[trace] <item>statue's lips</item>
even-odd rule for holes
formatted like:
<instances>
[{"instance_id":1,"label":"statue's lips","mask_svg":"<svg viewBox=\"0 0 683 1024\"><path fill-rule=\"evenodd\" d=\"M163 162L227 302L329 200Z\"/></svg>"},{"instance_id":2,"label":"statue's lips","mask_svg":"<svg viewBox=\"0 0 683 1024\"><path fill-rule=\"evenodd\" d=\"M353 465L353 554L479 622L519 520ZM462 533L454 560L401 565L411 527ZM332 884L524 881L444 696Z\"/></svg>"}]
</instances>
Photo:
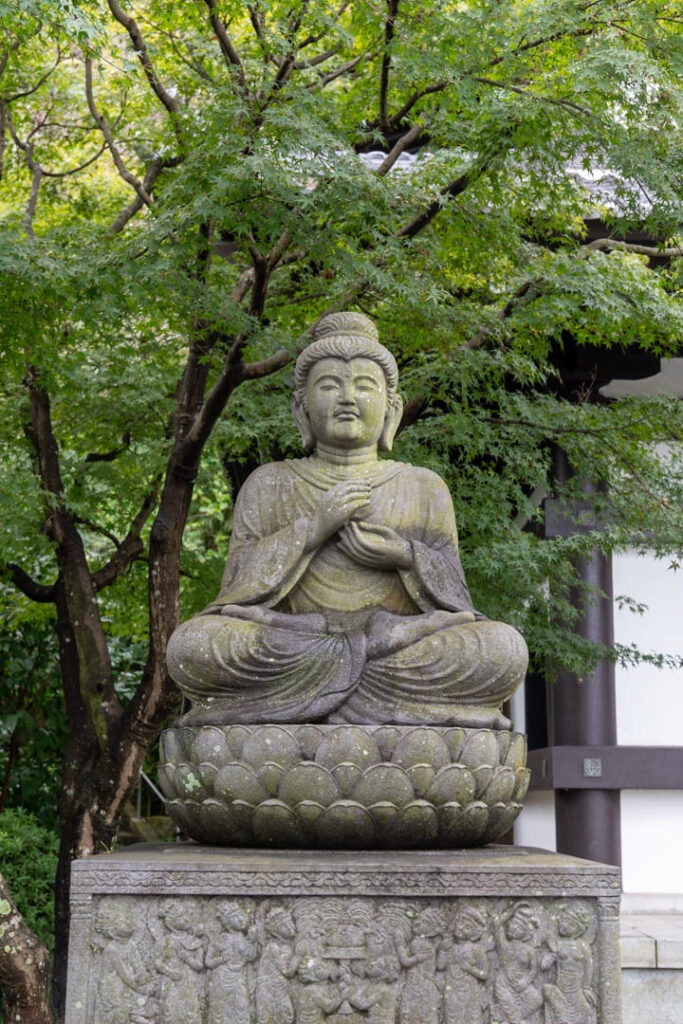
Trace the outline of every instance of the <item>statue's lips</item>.
<instances>
[{"instance_id":1,"label":"statue's lips","mask_svg":"<svg viewBox=\"0 0 683 1024\"><path fill-rule=\"evenodd\" d=\"M360 414L351 410L345 410L338 412L334 413L334 419L360 419Z\"/></svg>"}]
</instances>

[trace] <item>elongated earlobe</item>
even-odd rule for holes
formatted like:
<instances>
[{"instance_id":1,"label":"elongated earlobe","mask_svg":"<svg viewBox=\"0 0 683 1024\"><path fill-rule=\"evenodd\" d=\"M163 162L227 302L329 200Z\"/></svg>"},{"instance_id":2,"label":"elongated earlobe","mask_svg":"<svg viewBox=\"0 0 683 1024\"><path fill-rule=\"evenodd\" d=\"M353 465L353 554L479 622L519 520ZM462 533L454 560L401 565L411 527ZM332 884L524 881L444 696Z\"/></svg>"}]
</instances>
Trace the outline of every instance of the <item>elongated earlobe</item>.
<instances>
[{"instance_id":1,"label":"elongated earlobe","mask_svg":"<svg viewBox=\"0 0 683 1024\"><path fill-rule=\"evenodd\" d=\"M315 449L315 438L312 431L309 418L304 406L301 395L295 390L292 395L291 400L291 410L293 418L300 432L303 448L307 450Z\"/></svg>"},{"instance_id":2,"label":"elongated earlobe","mask_svg":"<svg viewBox=\"0 0 683 1024\"><path fill-rule=\"evenodd\" d=\"M383 429L378 441L378 449L382 451L391 451L396 432L400 423L403 411L403 401L400 395L394 393L389 399L387 413L385 417Z\"/></svg>"}]
</instances>

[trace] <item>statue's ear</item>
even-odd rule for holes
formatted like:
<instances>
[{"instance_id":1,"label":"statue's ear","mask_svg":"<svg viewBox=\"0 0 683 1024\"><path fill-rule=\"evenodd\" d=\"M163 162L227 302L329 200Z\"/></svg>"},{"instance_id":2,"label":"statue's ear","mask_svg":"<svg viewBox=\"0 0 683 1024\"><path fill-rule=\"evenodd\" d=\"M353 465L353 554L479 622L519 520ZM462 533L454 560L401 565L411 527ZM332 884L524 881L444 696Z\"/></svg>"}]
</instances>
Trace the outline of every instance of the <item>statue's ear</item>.
<instances>
[{"instance_id":1,"label":"statue's ear","mask_svg":"<svg viewBox=\"0 0 683 1024\"><path fill-rule=\"evenodd\" d=\"M303 403L302 397L297 391L293 391L291 399L291 410L293 418L299 430L301 436L302 444L305 450L309 450L315 448L315 438L312 431L309 418Z\"/></svg>"},{"instance_id":2,"label":"statue's ear","mask_svg":"<svg viewBox=\"0 0 683 1024\"><path fill-rule=\"evenodd\" d=\"M400 395L397 393L389 397L387 413L386 414L382 431L378 441L378 449L382 451L391 451L395 435L401 420L403 409L403 401Z\"/></svg>"}]
</instances>

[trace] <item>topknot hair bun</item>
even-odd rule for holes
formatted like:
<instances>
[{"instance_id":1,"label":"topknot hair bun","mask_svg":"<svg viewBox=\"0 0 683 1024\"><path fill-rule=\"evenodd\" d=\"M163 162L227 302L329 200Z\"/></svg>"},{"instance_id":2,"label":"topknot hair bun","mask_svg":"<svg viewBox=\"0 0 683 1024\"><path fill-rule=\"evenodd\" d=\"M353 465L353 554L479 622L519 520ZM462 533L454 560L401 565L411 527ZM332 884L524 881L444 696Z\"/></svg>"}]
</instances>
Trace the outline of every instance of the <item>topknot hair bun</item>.
<instances>
[{"instance_id":1,"label":"topknot hair bun","mask_svg":"<svg viewBox=\"0 0 683 1024\"><path fill-rule=\"evenodd\" d=\"M343 311L327 315L322 318L315 328L314 337L316 341L332 336L350 336L366 338L375 341L379 341L379 335L376 326L368 317L361 313L348 311Z\"/></svg>"}]
</instances>

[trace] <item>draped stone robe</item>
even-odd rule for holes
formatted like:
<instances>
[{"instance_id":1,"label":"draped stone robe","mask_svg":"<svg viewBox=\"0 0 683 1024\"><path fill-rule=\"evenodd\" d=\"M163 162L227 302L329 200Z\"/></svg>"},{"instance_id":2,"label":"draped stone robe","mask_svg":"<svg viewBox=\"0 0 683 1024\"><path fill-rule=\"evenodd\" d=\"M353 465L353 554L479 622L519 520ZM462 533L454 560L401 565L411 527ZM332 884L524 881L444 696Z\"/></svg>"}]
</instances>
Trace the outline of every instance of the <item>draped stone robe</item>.
<instances>
[{"instance_id":1,"label":"draped stone robe","mask_svg":"<svg viewBox=\"0 0 683 1024\"><path fill-rule=\"evenodd\" d=\"M412 568L382 571L358 564L340 549L337 534L312 551L305 550L309 521L326 490L359 474L356 469L313 457L265 465L252 473L240 491L235 505L232 537L221 591L216 601L174 633L168 647L168 665L172 676L193 702L192 719L198 722L290 722L313 721L505 725L498 707L519 685L526 669L527 653L523 638L510 626L485 620L456 624L442 614L425 636L380 657L367 657L366 626L382 610L405 618L473 610L458 554L457 532L451 499L443 480L428 470L384 459L362 469L371 484L371 504L357 516L365 523L389 526L411 544Z\"/></svg>"}]
</instances>

